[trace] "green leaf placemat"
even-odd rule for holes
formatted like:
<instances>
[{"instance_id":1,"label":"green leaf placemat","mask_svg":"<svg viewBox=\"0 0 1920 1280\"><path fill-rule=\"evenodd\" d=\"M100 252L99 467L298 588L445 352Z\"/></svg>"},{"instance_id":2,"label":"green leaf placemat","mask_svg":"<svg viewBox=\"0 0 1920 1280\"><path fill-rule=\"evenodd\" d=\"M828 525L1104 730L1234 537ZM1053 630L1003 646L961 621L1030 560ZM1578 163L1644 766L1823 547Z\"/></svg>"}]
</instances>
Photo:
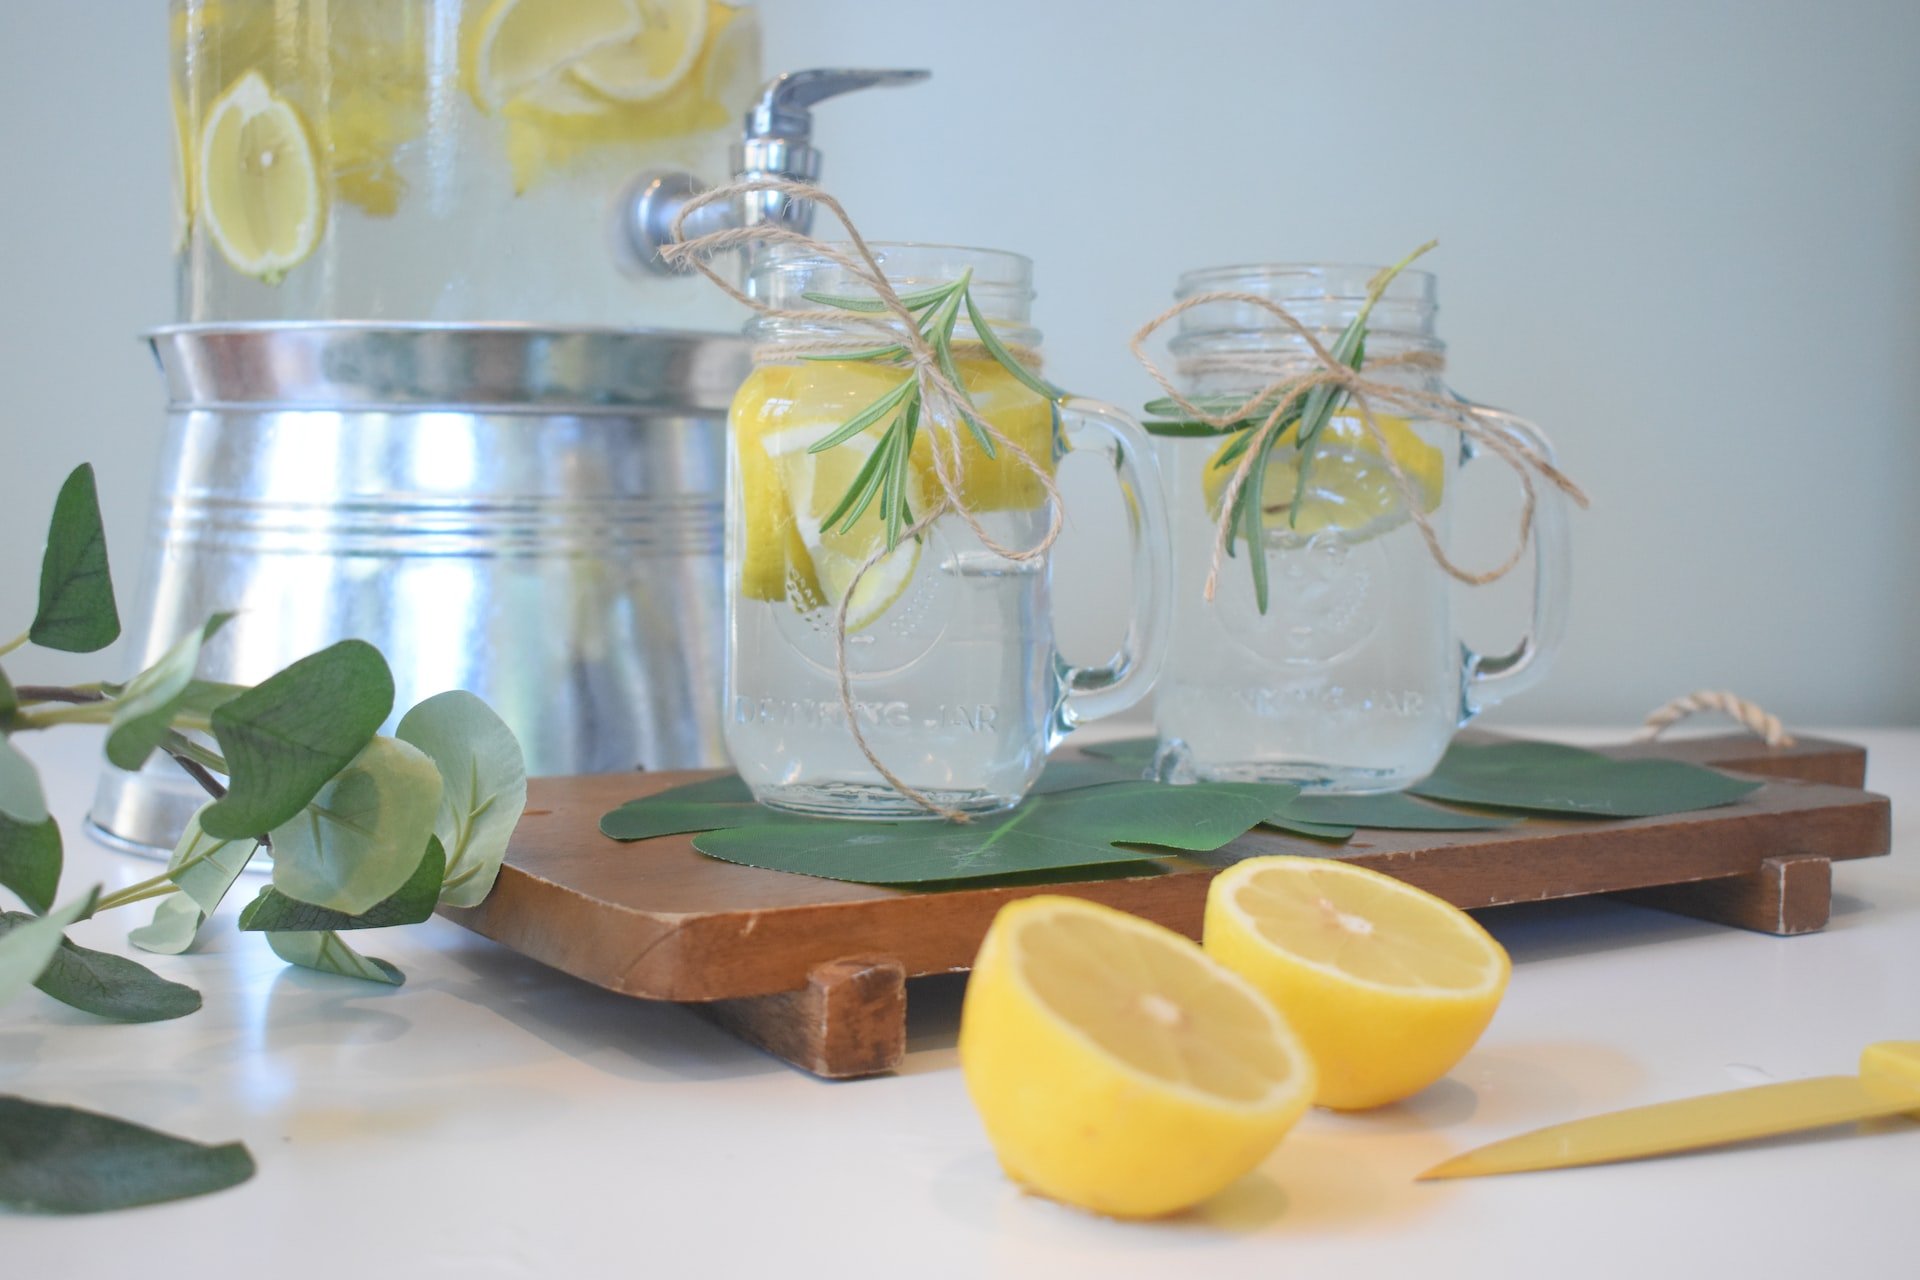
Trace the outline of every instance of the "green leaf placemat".
<instances>
[{"instance_id":1,"label":"green leaf placemat","mask_svg":"<svg viewBox=\"0 0 1920 1280\"><path fill-rule=\"evenodd\" d=\"M1490 830L1511 826L1522 818L1447 808L1434 800L1539 814L1600 818L1652 816L1720 805L1739 799L1760 784L1674 761L1617 761L1594 752L1547 743L1454 744L1433 776L1405 793L1354 796L1305 794L1287 784L1209 783L1175 786L1140 778L1154 756L1155 741L1141 737L1086 747L1087 759L1050 762L1028 798L1014 811L962 824L931 822L876 823L810 818L760 806L737 774L708 779L630 802L602 816L602 833L625 841L692 832L699 852L737 864L863 883L921 885L1148 862L1173 850L1208 853L1260 824L1322 841L1343 842L1361 829L1455 831Z\"/></svg>"},{"instance_id":2,"label":"green leaf placemat","mask_svg":"<svg viewBox=\"0 0 1920 1280\"><path fill-rule=\"evenodd\" d=\"M1304 794L1288 804L1285 814L1294 819L1359 828L1426 831L1499 829L1513 825L1516 819L1446 808L1409 797L1403 793L1384 793L1371 795L1330 795Z\"/></svg>"},{"instance_id":3,"label":"green leaf placemat","mask_svg":"<svg viewBox=\"0 0 1920 1280\"><path fill-rule=\"evenodd\" d=\"M1762 785L1694 765L1668 760L1615 760L1591 751L1552 743L1519 741L1490 744L1454 744L1433 774L1408 790L1432 799L1566 816L1617 818L1660 816L1720 806L1739 800Z\"/></svg>"},{"instance_id":4,"label":"green leaf placemat","mask_svg":"<svg viewBox=\"0 0 1920 1280\"><path fill-rule=\"evenodd\" d=\"M1228 843L1256 825L1274 804L1266 787L1241 784L1207 784L1175 788L1156 783L1132 782L1030 797L1013 811L961 824L931 821L890 824L802 819L788 823L709 832L695 837L694 848L710 856L745 865L855 882L894 885L941 882L1154 860L1170 850L1207 851ZM1160 846L1158 851L1121 847L1121 843Z\"/></svg>"},{"instance_id":5,"label":"green leaf placemat","mask_svg":"<svg viewBox=\"0 0 1920 1280\"><path fill-rule=\"evenodd\" d=\"M642 840L659 836L804 821L755 802L745 781L734 773L669 789L625 804L604 814L599 829L608 837L623 841Z\"/></svg>"}]
</instances>

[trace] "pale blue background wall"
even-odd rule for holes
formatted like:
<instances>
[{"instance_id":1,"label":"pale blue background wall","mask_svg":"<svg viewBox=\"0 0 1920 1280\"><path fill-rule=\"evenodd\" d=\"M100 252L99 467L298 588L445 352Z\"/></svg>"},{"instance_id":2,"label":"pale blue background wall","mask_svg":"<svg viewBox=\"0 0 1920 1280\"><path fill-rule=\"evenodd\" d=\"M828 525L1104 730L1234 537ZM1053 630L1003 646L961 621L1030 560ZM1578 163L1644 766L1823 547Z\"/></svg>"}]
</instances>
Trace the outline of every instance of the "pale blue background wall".
<instances>
[{"instance_id":1,"label":"pale blue background wall","mask_svg":"<svg viewBox=\"0 0 1920 1280\"><path fill-rule=\"evenodd\" d=\"M1526 720L1625 722L1671 694L1704 684L1738 688L1801 723L1920 721L1920 7L1909 0L1783 3L1277 3L982 0L967 4L770 0L763 9L772 64L928 65L932 84L821 111L829 181L873 235L1014 247L1037 258L1052 372L1066 384L1135 405L1150 392L1123 345L1186 266L1260 258L1379 260L1433 235L1455 386L1543 421L1595 505L1578 519L1573 633L1553 679L1513 711ZM170 316L163 5L13 0L0 9L0 347L0 632L25 625L43 518L60 475L82 458L98 462L125 573L136 560L160 414L160 390L133 332ZM1079 644L1100 633L1100 593L1068 581L1061 590ZM1085 541L1064 555L1075 574L1090 556Z\"/></svg>"}]
</instances>

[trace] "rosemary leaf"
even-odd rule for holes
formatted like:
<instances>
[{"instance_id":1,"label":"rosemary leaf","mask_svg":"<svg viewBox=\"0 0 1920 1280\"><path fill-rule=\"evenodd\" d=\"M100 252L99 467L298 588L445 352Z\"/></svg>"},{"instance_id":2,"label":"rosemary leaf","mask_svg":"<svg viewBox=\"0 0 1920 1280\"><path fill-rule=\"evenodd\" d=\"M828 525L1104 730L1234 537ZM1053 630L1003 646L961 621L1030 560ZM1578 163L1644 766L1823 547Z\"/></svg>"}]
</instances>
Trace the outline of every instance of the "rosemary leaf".
<instances>
[{"instance_id":1,"label":"rosemary leaf","mask_svg":"<svg viewBox=\"0 0 1920 1280\"><path fill-rule=\"evenodd\" d=\"M869 504L881 479L880 465L884 460L884 448L876 445L836 506L820 523L823 530L831 529L838 525L842 532L849 530Z\"/></svg>"},{"instance_id":2,"label":"rosemary leaf","mask_svg":"<svg viewBox=\"0 0 1920 1280\"><path fill-rule=\"evenodd\" d=\"M999 340L968 294L965 299L969 321L987 353L1019 381L1037 394L1050 401L1061 399L1066 394L1063 390L1028 370Z\"/></svg>"},{"instance_id":3,"label":"rosemary leaf","mask_svg":"<svg viewBox=\"0 0 1920 1280\"><path fill-rule=\"evenodd\" d=\"M918 392L918 379L909 372L897 387L884 395L829 434L808 447L808 454L819 453L842 443L863 431L900 406L908 397Z\"/></svg>"},{"instance_id":4,"label":"rosemary leaf","mask_svg":"<svg viewBox=\"0 0 1920 1280\"><path fill-rule=\"evenodd\" d=\"M808 301L837 309L872 314L884 312L886 308L881 299L813 292L805 292L801 295ZM964 287L963 282L957 281L923 290L899 295L900 302L910 311L916 311L937 304L953 293Z\"/></svg>"}]
</instances>

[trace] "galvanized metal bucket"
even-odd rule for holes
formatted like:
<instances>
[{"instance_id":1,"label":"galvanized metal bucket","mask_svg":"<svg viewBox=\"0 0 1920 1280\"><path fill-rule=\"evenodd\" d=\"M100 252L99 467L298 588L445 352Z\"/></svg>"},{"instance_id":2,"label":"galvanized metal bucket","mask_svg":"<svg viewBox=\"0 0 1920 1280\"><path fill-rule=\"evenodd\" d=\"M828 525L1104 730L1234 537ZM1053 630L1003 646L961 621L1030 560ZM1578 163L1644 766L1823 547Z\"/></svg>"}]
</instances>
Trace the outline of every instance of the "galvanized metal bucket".
<instances>
[{"instance_id":1,"label":"galvanized metal bucket","mask_svg":"<svg viewBox=\"0 0 1920 1280\"><path fill-rule=\"evenodd\" d=\"M146 571L132 631L140 667L217 610L238 614L206 649L204 677L249 684L340 638L362 637L387 654L397 683L395 715L435 692L462 687L483 696L517 732L535 775L720 764L721 520L726 405L749 368L744 340L713 334L478 325L314 323L169 327L148 335L166 380L170 404ZM109 840L169 848L203 794L158 761L141 774L105 773L91 819Z\"/></svg>"}]
</instances>

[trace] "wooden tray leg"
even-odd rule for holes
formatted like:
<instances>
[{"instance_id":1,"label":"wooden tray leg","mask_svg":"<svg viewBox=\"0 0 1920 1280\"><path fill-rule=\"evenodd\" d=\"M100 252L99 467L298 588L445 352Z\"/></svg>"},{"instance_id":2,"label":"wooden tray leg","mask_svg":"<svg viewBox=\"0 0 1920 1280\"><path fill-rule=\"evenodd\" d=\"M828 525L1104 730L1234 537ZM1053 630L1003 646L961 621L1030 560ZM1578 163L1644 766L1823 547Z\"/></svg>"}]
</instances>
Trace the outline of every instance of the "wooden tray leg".
<instances>
[{"instance_id":1,"label":"wooden tray leg","mask_svg":"<svg viewBox=\"0 0 1920 1280\"><path fill-rule=\"evenodd\" d=\"M751 1043L815 1075L833 1079L867 1076L895 1070L904 1058L906 997L904 969L889 959L851 958L826 962L810 970L808 984L799 990L766 996L715 1001L699 1006L721 1025Z\"/></svg>"},{"instance_id":2,"label":"wooden tray leg","mask_svg":"<svg viewBox=\"0 0 1920 1280\"><path fill-rule=\"evenodd\" d=\"M1630 902L1770 934L1786 936L1819 931L1828 923L1831 903L1831 864L1827 858L1811 856L1779 856L1764 859L1756 871L1738 876L1636 890L1616 895Z\"/></svg>"}]
</instances>

